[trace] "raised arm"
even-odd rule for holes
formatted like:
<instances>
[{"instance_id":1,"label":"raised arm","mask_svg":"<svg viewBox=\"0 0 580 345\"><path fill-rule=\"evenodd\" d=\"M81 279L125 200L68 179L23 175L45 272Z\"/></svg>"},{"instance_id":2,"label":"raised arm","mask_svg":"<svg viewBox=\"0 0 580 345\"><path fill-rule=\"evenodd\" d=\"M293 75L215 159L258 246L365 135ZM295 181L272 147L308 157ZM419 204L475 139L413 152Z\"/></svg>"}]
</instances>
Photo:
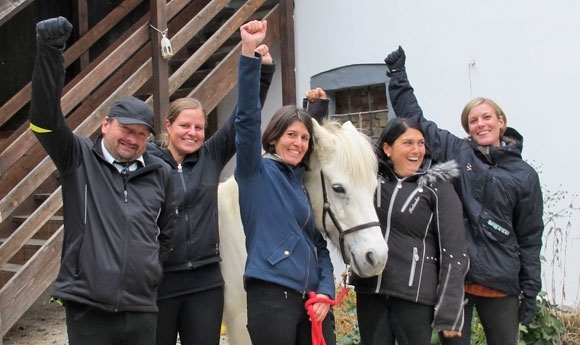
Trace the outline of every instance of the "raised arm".
<instances>
[{"instance_id":1,"label":"raised arm","mask_svg":"<svg viewBox=\"0 0 580 345\"><path fill-rule=\"evenodd\" d=\"M255 20L245 24L240 27L240 31L242 40L242 49L240 57L238 75L238 104L235 121L236 131L236 136L235 141L237 153L237 158L235 172L236 179L250 178L258 167L261 157L261 121L260 88L259 84L261 57L255 51L265 37L268 22Z\"/></svg>"},{"instance_id":2,"label":"raised arm","mask_svg":"<svg viewBox=\"0 0 580 345\"><path fill-rule=\"evenodd\" d=\"M307 91L304 99L303 100L303 108L308 111L315 120L320 124L322 124L322 122L328 115L329 99L328 101L326 93L322 88L318 87L317 88Z\"/></svg>"},{"instance_id":3,"label":"raised arm","mask_svg":"<svg viewBox=\"0 0 580 345\"><path fill-rule=\"evenodd\" d=\"M72 32L72 26L64 16L45 20L36 24L37 52L31 84L32 88L31 103L29 116L30 128L59 169L64 169L72 163L73 158L72 154L74 142L74 136L65 121L61 110L60 101L65 79L65 72L63 54L66 42Z\"/></svg>"},{"instance_id":4,"label":"raised arm","mask_svg":"<svg viewBox=\"0 0 580 345\"><path fill-rule=\"evenodd\" d=\"M389 86L389 94L396 116L413 120L420 124L424 119L422 109L420 108L412 87L407 77L405 64L406 58L405 52L400 45L398 49L390 53L385 59L387 70L386 74L390 77Z\"/></svg>"},{"instance_id":5,"label":"raised arm","mask_svg":"<svg viewBox=\"0 0 580 345\"><path fill-rule=\"evenodd\" d=\"M235 144L235 120L237 109L237 104L231 115L223 125L219 129L219 130L206 141L205 146L209 152L221 162L222 166L226 165L228 161L232 158L236 151ZM260 104L262 109L266 100L267 94L269 90L273 76L275 72L276 66L271 56L267 45L261 44L255 51L261 55L260 90Z\"/></svg>"},{"instance_id":6,"label":"raised arm","mask_svg":"<svg viewBox=\"0 0 580 345\"><path fill-rule=\"evenodd\" d=\"M403 49L400 45L398 49L389 54L385 59L387 70L386 74L390 77L388 91L390 100L395 112L395 116L408 119L417 123L421 126L426 136L427 142L432 152L433 158L438 161L446 161L454 159L462 139L445 130L440 129L435 122L425 119L423 112L419 105L413 89L407 77L405 64L406 56Z\"/></svg>"}]
</instances>

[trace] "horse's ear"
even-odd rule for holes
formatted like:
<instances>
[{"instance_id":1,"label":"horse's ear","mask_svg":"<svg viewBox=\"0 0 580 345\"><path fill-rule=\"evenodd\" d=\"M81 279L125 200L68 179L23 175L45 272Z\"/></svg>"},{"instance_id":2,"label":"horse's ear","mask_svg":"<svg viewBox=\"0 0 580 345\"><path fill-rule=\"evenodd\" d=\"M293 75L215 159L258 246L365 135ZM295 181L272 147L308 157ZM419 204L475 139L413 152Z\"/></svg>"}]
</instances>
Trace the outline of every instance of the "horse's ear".
<instances>
[{"instance_id":1,"label":"horse's ear","mask_svg":"<svg viewBox=\"0 0 580 345\"><path fill-rule=\"evenodd\" d=\"M332 135L323 127L315 120L312 120L313 126L313 131L315 150L318 154L319 160L324 160L331 156L335 150L336 144L336 136Z\"/></svg>"},{"instance_id":2,"label":"horse's ear","mask_svg":"<svg viewBox=\"0 0 580 345\"><path fill-rule=\"evenodd\" d=\"M344 125L342 126L344 129L355 130L353 131L358 131L356 127L353 125L351 121L348 121L342 124Z\"/></svg>"}]
</instances>

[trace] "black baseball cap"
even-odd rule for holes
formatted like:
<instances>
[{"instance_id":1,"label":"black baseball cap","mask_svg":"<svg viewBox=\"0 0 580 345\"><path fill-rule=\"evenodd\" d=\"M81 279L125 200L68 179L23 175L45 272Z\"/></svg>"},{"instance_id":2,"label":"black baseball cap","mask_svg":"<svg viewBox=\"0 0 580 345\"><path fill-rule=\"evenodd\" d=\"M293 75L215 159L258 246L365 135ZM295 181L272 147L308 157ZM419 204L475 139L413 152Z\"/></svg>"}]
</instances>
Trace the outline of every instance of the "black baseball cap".
<instances>
[{"instance_id":1,"label":"black baseball cap","mask_svg":"<svg viewBox=\"0 0 580 345\"><path fill-rule=\"evenodd\" d=\"M115 117L120 123L125 125L138 124L142 124L148 126L152 134L155 134L154 125L154 113L151 107L141 100L133 96L129 96L116 101L112 107L108 116L111 117Z\"/></svg>"}]
</instances>

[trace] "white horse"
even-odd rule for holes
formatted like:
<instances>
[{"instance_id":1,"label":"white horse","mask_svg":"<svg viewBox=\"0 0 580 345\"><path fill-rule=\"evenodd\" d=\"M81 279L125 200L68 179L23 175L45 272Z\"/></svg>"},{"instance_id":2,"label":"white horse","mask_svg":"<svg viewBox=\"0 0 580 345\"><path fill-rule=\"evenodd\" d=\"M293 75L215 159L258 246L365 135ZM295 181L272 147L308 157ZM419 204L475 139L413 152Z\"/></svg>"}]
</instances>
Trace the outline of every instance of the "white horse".
<instances>
[{"instance_id":1,"label":"white horse","mask_svg":"<svg viewBox=\"0 0 580 345\"><path fill-rule=\"evenodd\" d=\"M370 138L359 132L350 122L340 125L335 122L327 122L322 126L313 120L315 148L310 159L310 170L305 174L304 183L309 193L316 219L316 226L340 251L343 259L358 276L367 277L380 274L384 268L387 258L387 245L382 235L373 203L373 199L377 184L377 161ZM218 193L219 211L221 266L225 281L225 297L224 320L227 330L229 345L251 345L247 330L246 299L243 283L243 274L246 257L245 238L241 221L238 200L238 189L235 179L231 178L220 185Z\"/></svg>"}]
</instances>

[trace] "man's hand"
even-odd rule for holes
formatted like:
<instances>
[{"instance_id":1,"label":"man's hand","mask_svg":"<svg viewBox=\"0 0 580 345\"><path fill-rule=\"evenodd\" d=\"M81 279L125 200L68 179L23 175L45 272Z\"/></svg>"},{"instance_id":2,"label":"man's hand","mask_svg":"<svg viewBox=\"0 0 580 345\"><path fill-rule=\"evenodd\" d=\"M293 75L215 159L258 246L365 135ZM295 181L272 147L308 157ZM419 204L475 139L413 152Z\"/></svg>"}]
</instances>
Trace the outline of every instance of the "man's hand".
<instances>
[{"instance_id":1,"label":"man's hand","mask_svg":"<svg viewBox=\"0 0 580 345\"><path fill-rule=\"evenodd\" d=\"M405 71L405 64L406 56L403 48L399 45L398 49L390 53L384 60L387 66L387 73L388 77L392 73L400 71Z\"/></svg>"},{"instance_id":2,"label":"man's hand","mask_svg":"<svg viewBox=\"0 0 580 345\"><path fill-rule=\"evenodd\" d=\"M53 47L64 50L67 41L70 36L73 27L71 23L64 17L61 16L57 18L53 18L38 22L36 25L37 41L44 42Z\"/></svg>"}]
</instances>

